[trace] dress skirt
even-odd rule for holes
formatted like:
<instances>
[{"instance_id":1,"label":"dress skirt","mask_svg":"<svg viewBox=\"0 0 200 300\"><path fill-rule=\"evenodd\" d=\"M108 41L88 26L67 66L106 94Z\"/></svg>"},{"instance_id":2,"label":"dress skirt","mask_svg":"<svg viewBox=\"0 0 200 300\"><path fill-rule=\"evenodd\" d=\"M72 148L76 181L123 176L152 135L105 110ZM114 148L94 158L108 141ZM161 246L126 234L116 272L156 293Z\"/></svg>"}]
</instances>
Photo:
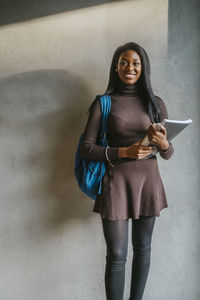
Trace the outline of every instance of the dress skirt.
<instances>
[{"instance_id":1,"label":"dress skirt","mask_svg":"<svg viewBox=\"0 0 200 300\"><path fill-rule=\"evenodd\" d=\"M98 195L94 203L93 212L99 213L102 218L110 220L138 219L140 215L149 216L160 216L160 211L164 208L168 207L168 204L162 180L160 174L156 156L143 160L137 160L126 158L113 161L114 167L111 167L106 160L106 171L102 181L102 193Z\"/></svg>"}]
</instances>

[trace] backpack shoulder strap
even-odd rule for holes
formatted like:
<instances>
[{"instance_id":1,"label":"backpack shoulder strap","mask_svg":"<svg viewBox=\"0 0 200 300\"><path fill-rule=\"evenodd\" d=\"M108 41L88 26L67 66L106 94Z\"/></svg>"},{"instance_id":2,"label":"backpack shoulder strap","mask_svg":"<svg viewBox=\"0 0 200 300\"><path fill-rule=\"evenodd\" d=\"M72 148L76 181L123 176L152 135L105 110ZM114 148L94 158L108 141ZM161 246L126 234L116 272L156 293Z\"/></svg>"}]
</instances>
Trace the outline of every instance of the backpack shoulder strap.
<instances>
[{"instance_id":1,"label":"backpack shoulder strap","mask_svg":"<svg viewBox=\"0 0 200 300\"><path fill-rule=\"evenodd\" d=\"M111 107L111 99L110 95L104 95L100 97L101 103L102 122L101 123L101 132L104 133L104 132L107 133L107 120L110 113Z\"/></svg>"}]
</instances>

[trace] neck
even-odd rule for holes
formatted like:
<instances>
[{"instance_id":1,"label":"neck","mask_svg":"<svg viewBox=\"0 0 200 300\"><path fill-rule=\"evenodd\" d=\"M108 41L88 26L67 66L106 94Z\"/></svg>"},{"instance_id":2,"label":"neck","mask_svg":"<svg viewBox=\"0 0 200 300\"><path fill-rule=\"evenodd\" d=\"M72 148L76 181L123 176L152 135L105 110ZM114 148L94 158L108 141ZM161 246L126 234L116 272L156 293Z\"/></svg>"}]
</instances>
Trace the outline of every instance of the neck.
<instances>
[{"instance_id":1,"label":"neck","mask_svg":"<svg viewBox=\"0 0 200 300\"><path fill-rule=\"evenodd\" d=\"M136 94L134 95L138 94L139 91L138 88L137 82L133 84L127 84L120 80L119 85L117 91L121 94L129 94L127 95Z\"/></svg>"}]
</instances>

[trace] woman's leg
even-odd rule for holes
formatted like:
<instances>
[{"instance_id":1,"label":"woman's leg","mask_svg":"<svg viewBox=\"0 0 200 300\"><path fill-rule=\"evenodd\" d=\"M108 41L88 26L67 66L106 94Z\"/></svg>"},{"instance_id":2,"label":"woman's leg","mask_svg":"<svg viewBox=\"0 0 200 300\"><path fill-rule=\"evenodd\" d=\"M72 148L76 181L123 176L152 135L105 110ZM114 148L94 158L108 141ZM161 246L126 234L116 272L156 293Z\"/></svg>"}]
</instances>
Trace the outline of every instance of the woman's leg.
<instances>
[{"instance_id":1,"label":"woman's leg","mask_svg":"<svg viewBox=\"0 0 200 300\"><path fill-rule=\"evenodd\" d=\"M124 289L125 279L125 264L127 259L128 241L128 220L110 220L102 219L103 230L106 243L107 247L106 264L105 273L105 284L106 296L107 300L123 300Z\"/></svg>"},{"instance_id":2,"label":"woman's leg","mask_svg":"<svg viewBox=\"0 0 200 300\"><path fill-rule=\"evenodd\" d=\"M134 254L133 258L132 267L131 287L130 292L130 300L141 300L143 296L144 291L148 275L150 266L151 242L154 225L155 221L155 217L140 216L140 218L135 220L132 219L132 242Z\"/></svg>"}]
</instances>

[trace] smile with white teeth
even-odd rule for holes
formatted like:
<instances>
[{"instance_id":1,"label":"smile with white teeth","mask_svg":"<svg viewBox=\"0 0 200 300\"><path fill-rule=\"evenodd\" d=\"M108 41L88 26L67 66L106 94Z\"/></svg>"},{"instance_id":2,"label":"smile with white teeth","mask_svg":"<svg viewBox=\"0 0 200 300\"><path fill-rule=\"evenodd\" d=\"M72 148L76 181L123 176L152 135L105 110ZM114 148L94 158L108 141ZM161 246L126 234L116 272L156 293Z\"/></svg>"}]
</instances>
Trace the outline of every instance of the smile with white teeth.
<instances>
[{"instance_id":1,"label":"smile with white teeth","mask_svg":"<svg viewBox=\"0 0 200 300\"><path fill-rule=\"evenodd\" d=\"M134 73L127 73L126 72L125 77L129 78L133 78L137 75Z\"/></svg>"}]
</instances>

